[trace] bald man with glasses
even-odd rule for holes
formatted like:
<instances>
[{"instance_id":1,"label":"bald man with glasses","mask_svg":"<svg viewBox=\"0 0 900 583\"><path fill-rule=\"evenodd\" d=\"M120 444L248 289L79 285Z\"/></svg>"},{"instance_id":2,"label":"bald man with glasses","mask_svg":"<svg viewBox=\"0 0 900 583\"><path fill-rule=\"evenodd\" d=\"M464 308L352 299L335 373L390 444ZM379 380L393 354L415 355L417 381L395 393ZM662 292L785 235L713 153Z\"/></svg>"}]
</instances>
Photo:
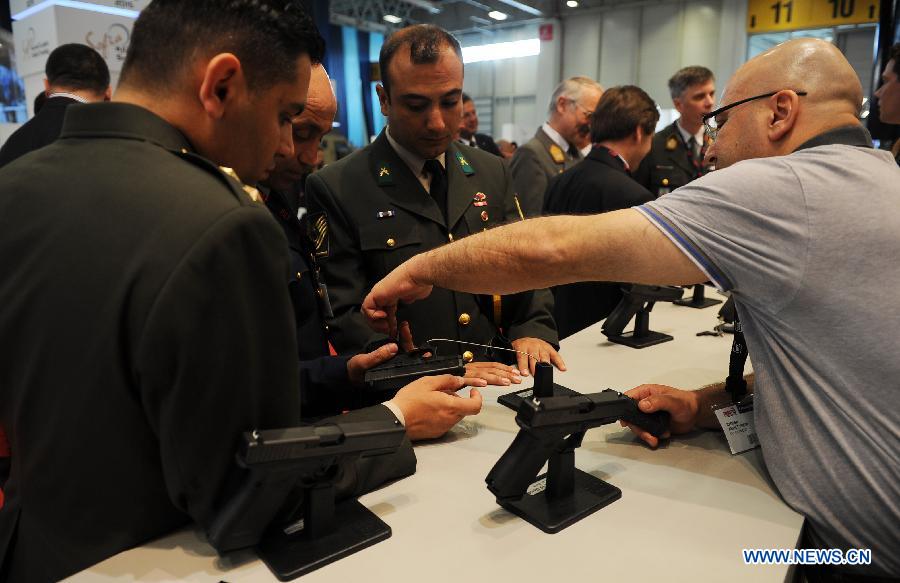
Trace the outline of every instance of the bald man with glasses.
<instances>
[{"instance_id":1,"label":"bald man with glasses","mask_svg":"<svg viewBox=\"0 0 900 583\"><path fill-rule=\"evenodd\" d=\"M362 307L374 326L391 327L398 300L408 302L427 296L433 286L475 293L508 293L581 281L622 281L649 284L689 285L708 281L733 294L756 377L744 379L732 373L729 383L688 391L661 385L643 385L629 391L643 412L670 411L672 435L717 425L711 405L732 402L743 391L753 392L755 428L769 473L785 502L808 519L803 544L806 548L871 549L872 564L803 567L808 581L885 581L900 575L900 453L900 401L897 396L900 362L896 356L896 331L900 325L894 290L900 289L900 204L900 173L890 153L876 150L858 118L863 92L854 70L835 46L817 39L795 39L771 49L743 65L730 81L719 108L706 119L717 136L706 157L719 168L674 192L639 207L600 215L545 217L498 228L412 258L375 286ZM636 427L635 433L654 447L658 440Z\"/></svg>"}]
</instances>

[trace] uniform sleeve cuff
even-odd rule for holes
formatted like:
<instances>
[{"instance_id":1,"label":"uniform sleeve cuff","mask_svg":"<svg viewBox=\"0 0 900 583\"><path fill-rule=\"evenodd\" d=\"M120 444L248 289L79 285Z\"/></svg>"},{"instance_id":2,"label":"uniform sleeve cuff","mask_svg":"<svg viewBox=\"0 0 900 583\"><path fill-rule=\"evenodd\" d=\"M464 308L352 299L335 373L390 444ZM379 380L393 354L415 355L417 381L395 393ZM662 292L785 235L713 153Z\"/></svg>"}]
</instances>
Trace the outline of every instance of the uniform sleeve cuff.
<instances>
[{"instance_id":1,"label":"uniform sleeve cuff","mask_svg":"<svg viewBox=\"0 0 900 583\"><path fill-rule=\"evenodd\" d=\"M399 422L399 423L405 427L405 419L403 414L400 408L396 404L391 401L388 401L383 403L384 406L392 412Z\"/></svg>"}]
</instances>

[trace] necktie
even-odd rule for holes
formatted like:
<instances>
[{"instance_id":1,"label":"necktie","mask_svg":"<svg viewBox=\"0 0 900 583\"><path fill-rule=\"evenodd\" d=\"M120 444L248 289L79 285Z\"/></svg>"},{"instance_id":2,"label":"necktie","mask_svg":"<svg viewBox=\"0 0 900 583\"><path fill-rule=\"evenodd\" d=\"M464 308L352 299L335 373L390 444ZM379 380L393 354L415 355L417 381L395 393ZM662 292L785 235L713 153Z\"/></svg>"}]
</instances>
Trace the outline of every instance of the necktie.
<instances>
[{"instance_id":1,"label":"necktie","mask_svg":"<svg viewBox=\"0 0 900 583\"><path fill-rule=\"evenodd\" d=\"M702 160L700 160L700 148L694 136L691 136L688 142L688 146L691 150L692 153L695 160L702 163Z\"/></svg>"},{"instance_id":2,"label":"necktie","mask_svg":"<svg viewBox=\"0 0 900 583\"><path fill-rule=\"evenodd\" d=\"M430 194L437 204L446 220L447 210L448 184L444 168L437 159L430 159L425 162L424 169L431 177Z\"/></svg>"},{"instance_id":3,"label":"necktie","mask_svg":"<svg viewBox=\"0 0 900 583\"><path fill-rule=\"evenodd\" d=\"M569 156L574 160L578 160L581 158L581 154L579 149L573 145L569 147L568 152Z\"/></svg>"}]
</instances>

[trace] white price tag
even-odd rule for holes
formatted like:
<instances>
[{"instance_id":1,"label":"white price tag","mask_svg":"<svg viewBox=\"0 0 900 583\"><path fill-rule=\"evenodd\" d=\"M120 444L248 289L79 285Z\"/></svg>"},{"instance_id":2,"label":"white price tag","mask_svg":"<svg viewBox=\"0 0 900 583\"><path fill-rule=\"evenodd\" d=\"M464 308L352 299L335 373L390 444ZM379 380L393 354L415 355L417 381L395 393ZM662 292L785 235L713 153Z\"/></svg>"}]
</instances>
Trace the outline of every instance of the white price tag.
<instances>
[{"instance_id":1,"label":"white price tag","mask_svg":"<svg viewBox=\"0 0 900 583\"><path fill-rule=\"evenodd\" d=\"M738 403L722 406L715 409L716 416L724 432L732 454L738 454L759 446L758 440L755 428L753 413L753 395L752 393Z\"/></svg>"}]
</instances>

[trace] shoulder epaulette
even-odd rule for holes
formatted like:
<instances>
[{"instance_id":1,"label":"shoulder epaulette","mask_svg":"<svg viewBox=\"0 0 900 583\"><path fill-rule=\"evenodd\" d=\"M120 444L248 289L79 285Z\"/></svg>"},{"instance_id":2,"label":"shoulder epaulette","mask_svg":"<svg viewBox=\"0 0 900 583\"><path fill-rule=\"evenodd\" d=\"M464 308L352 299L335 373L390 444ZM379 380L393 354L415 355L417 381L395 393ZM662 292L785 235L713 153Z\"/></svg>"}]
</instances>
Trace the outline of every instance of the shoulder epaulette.
<instances>
[{"instance_id":1,"label":"shoulder epaulette","mask_svg":"<svg viewBox=\"0 0 900 583\"><path fill-rule=\"evenodd\" d=\"M249 197L251 201L259 203L263 201L262 197L257 189L243 184L235 172L230 168L219 166L209 160L198 154L197 154L184 149L180 150L169 150L175 155L181 159L190 163L197 167L202 169L217 177L233 192L239 196Z\"/></svg>"}]
</instances>

